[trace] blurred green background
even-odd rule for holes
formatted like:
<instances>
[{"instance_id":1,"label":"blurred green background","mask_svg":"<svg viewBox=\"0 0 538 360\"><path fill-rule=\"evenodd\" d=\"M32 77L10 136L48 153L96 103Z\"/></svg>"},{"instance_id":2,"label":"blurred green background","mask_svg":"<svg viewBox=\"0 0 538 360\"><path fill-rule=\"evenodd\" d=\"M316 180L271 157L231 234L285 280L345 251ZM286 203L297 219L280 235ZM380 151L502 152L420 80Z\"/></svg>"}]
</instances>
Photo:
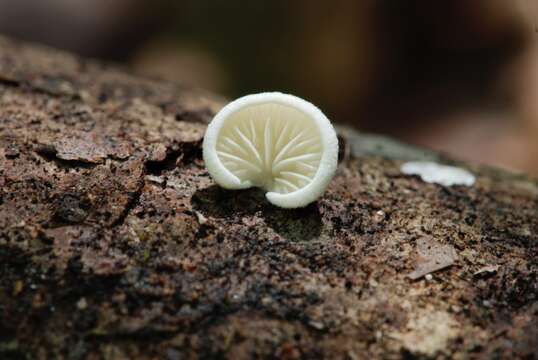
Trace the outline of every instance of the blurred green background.
<instances>
[{"instance_id":1,"label":"blurred green background","mask_svg":"<svg viewBox=\"0 0 538 360\"><path fill-rule=\"evenodd\" d=\"M360 130L384 133L420 145L447 152L460 158L538 174L538 2L534 0L490 0L434 2L430 1L350 0L315 1L161 0L0 0L0 32L5 34L70 50L84 55L123 63L141 74L181 82L220 93L230 98L261 91L278 90L295 94L314 102L335 122L349 124Z\"/></svg>"}]
</instances>

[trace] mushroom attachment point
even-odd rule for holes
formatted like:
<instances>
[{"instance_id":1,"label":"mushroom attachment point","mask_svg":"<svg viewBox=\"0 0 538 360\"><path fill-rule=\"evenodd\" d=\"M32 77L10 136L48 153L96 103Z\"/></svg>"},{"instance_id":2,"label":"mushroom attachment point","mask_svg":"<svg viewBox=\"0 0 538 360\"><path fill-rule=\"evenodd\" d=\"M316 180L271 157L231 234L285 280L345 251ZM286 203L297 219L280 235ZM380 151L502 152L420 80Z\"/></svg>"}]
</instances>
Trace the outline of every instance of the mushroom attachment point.
<instances>
[{"instance_id":1,"label":"mushroom attachment point","mask_svg":"<svg viewBox=\"0 0 538 360\"><path fill-rule=\"evenodd\" d=\"M313 202L322 195L333 176L337 167L338 153L338 142L335 130L329 120L316 106L296 96L275 92L270 92L244 96L230 103L219 111L208 126L203 142L203 155L206 167L214 180L221 186L227 189L244 189L256 186L267 191L266 197L270 203L283 208L294 208L303 207Z\"/></svg>"}]
</instances>

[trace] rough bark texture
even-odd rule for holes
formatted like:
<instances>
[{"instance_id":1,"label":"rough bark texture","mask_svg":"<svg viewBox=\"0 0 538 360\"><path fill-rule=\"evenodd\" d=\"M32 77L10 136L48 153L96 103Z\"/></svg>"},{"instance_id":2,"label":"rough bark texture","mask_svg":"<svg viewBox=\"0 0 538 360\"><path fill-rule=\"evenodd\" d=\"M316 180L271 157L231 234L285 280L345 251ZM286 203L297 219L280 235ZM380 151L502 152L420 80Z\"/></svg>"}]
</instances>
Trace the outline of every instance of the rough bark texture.
<instances>
[{"instance_id":1,"label":"rough bark texture","mask_svg":"<svg viewBox=\"0 0 538 360\"><path fill-rule=\"evenodd\" d=\"M415 149L392 141L341 129L342 157L340 167L326 194L316 203L302 210L282 210L269 205L258 190L228 192L214 185L201 160L201 141L207 121L223 103L218 97L172 84L133 77L121 70L59 52L0 39L0 358L26 359L103 359L223 357L233 359L260 357L301 358L398 358L408 356L442 358L536 358L538 349L538 182L494 169L460 163L478 175L474 187L441 187L399 173L402 158L440 158L435 154Z\"/></svg>"}]
</instances>

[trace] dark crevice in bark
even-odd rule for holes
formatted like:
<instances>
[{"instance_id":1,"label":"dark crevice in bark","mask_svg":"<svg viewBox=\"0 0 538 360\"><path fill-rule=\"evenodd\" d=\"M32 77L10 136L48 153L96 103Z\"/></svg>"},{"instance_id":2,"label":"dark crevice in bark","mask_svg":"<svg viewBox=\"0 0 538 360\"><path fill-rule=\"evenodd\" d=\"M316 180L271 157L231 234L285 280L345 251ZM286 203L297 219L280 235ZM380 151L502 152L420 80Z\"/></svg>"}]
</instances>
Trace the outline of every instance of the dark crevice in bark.
<instances>
[{"instance_id":1,"label":"dark crevice in bark","mask_svg":"<svg viewBox=\"0 0 538 360\"><path fill-rule=\"evenodd\" d=\"M138 181L137 188L135 191L128 193L128 199L127 203L120 214L117 219L110 224L110 227L113 228L122 225L129 214L137 205L142 194L143 186L144 188L145 182L143 175Z\"/></svg>"}]
</instances>

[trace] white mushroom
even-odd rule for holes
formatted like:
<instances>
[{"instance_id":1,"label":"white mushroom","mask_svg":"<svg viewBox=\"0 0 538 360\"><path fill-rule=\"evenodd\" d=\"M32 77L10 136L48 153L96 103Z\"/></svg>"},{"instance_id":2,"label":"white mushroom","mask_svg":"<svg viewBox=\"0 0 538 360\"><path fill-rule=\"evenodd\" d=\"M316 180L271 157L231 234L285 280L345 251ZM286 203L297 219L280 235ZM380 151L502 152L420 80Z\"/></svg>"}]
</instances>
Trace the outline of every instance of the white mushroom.
<instances>
[{"instance_id":1,"label":"white mushroom","mask_svg":"<svg viewBox=\"0 0 538 360\"><path fill-rule=\"evenodd\" d=\"M465 169L451 166L443 165L434 162L422 161L411 161L403 164L400 169L402 173L409 175L419 175L424 182L433 183L437 183L446 186L458 185L471 186L475 183L475 176Z\"/></svg>"},{"instance_id":2,"label":"white mushroom","mask_svg":"<svg viewBox=\"0 0 538 360\"><path fill-rule=\"evenodd\" d=\"M285 208L303 207L316 200L325 190L336 170L338 154L338 141L333 126L323 113L314 105L295 96L276 92L270 92L245 96L228 104L216 115L208 126L203 142L203 155L206 167L213 178L220 186L229 189L243 189L251 187L258 187L267 191L266 198L274 205Z\"/></svg>"}]
</instances>

